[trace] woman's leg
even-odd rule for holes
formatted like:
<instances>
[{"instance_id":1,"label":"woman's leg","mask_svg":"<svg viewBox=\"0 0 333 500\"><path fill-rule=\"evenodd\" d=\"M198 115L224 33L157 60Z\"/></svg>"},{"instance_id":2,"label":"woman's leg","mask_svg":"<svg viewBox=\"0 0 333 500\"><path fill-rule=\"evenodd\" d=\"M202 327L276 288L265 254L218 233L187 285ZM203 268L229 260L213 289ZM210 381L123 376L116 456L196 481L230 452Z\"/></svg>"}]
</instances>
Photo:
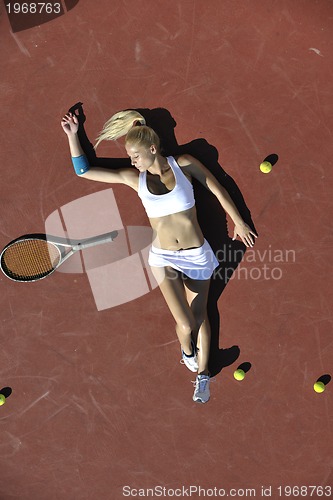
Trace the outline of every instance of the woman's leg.
<instances>
[{"instance_id":1,"label":"woman's leg","mask_svg":"<svg viewBox=\"0 0 333 500\"><path fill-rule=\"evenodd\" d=\"M210 280L201 281L188 279L184 280L179 273L170 267L160 268L151 267L152 271L159 284L161 291L176 322L176 331L183 350L188 355L192 355L192 339L199 348L198 358L199 358L198 374L196 378L193 400L202 403L206 403L210 397L209 381L210 381L208 366L210 343L210 330L207 315L207 303ZM188 366L192 371L196 371L197 364L195 368Z\"/></svg>"},{"instance_id":2,"label":"woman's leg","mask_svg":"<svg viewBox=\"0 0 333 500\"><path fill-rule=\"evenodd\" d=\"M196 322L196 326L195 331L197 335L197 339L194 339L199 350L198 355L198 363L199 365L198 374L202 374L209 375L209 366L208 368L210 347L211 332L207 314L207 303L210 284L210 280L194 280L186 277L184 280L186 296Z\"/></svg>"},{"instance_id":3,"label":"woman's leg","mask_svg":"<svg viewBox=\"0 0 333 500\"><path fill-rule=\"evenodd\" d=\"M159 285L160 289L173 316L176 323L176 332L183 351L188 355L192 355L192 349L191 340L193 339L196 344L196 327L197 323L187 300L183 281L181 276L177 271L170 267L159 268L155 267L151 267L152 272Z\"/></svg>"}]
</instances>

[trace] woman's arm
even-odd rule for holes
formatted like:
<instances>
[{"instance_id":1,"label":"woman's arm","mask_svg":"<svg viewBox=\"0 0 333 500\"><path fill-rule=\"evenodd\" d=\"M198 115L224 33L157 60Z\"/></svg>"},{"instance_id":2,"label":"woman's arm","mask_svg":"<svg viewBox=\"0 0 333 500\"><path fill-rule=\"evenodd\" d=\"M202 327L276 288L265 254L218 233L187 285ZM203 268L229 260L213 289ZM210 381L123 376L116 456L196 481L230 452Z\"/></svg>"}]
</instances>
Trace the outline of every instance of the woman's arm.
<instances>
[{"instance_id":1,"label":"woman's arm","mask_svg":"<svg viewBox=\"0 0 333 500\"><path fill-rule=\"evenodd\" d=\"M236 239L237 235L239 235L244 244L251 247L254 245L254 240L257 236L243 220L228 192L216 179L206 167L198 160L190 155L185 154L179 157L177 161L180 166L194 178L196 179L216 196L224 210L232 219L235 225L233 239Z\"/></svg>"},{"instance_id":2,"label":"woman's arm","mask_svg":"<svg viewBox=\"0 0 333 500\"><path fill-rule=\"evenodd\" d=\"M120 183L128 185L137 191L138 189L138 172L131 168L123 168L112 171L102 168L90 166L82 148L78 136L78 127L79 125L77 116L75 114L69 113L62 118L61 125L67 136L74 169L78 176L91 180L109 183Z\"/></svg>"}]
</instances>

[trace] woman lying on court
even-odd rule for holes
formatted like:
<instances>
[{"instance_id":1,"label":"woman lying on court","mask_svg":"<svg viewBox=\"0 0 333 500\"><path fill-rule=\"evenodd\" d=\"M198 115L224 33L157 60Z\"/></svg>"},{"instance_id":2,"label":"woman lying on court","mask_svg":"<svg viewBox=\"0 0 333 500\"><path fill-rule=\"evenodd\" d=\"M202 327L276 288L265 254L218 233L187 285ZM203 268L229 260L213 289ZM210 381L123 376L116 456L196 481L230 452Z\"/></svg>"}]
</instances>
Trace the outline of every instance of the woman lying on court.
<instances>
[{"instance_id":1,"label":"woman lying on court","mask_svg":"<svg viewBox=\"0 0 333 500\"><path fill-rule=\"evenodd\" d=\"M204 403L210 398L208 361L210 346L210 328L207 316L207 302L211 276L218 262L209 244L205 239L197 221L192 179L196 179L215 195L235 225L233 238L239 236L246 246L252 247L256 235L242 219L228 193L199 161L190 155L182 155L178 157L166 157L161 154L159 138L152 128L146 127L144 118L135 111L119 112L106 123L98 139L97 144L102 140L113 140L125 134L125 148L134 168L124 168L112 171L90 166L78 139L78 118L73 114L68 114L63 117L61 124L68 138L73 163L76 174L87 179L109 183L121 183L133 188L141 199L153 230L153 240L149 255L149 265L176 323L176 331L180 343L183 363L193 372L197 372L193 400Z\"/></svg>"}]
</instances>

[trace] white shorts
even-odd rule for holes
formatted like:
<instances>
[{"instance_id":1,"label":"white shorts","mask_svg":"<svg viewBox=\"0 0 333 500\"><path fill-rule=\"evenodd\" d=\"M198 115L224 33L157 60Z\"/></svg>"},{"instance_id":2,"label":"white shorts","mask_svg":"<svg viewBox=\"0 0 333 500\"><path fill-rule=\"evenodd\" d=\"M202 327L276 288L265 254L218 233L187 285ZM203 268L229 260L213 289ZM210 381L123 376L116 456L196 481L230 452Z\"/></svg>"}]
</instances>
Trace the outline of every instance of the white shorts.
<instances>
[{"instance_id":1,"label":"white shorts","mask_svg":"<svg viewBox=\"0 0 333 500\"><path fill-rule=\"evenodd\" d=\"M205 239L204 244L200 247L191 249L179 250L175 251L162 249L152 246L149 253L148 264L153 267L164 267L169 266L181 272L190 278L196 280L206 280L210 279L215 268L218 267L219 263L211 247Z\"/></svg>"}]
</instances>

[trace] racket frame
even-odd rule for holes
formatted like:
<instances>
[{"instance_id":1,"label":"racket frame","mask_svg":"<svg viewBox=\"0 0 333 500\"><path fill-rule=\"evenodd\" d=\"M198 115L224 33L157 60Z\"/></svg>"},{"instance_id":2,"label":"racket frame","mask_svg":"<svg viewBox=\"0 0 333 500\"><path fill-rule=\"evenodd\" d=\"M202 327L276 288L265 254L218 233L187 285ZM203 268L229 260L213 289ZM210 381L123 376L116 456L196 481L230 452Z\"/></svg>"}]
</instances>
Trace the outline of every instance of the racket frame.
<instances>
[{"instance_id":1,"label":"racket frame","mask_svg":"<svg viewBox=\"0 0 333 500\"><path fill-rule=\"evenodd\" d=\"M47 277L54 272L71 256L78 251L102 244L112 242L117 236L119 231L115 231L81 240L58 237L42 233L33 233L18 237L7 244L0 253L0 266L1 270L6 277L16 282L32 282L39 281ZM3 267L3 256L7 249L15 244L27 240L41 240L54 245L54 246L59 252L60 259L57 265L52 268L48 273L43 276L24 279L16 279L8 274Z\"/></svg>"}]
</instances>

